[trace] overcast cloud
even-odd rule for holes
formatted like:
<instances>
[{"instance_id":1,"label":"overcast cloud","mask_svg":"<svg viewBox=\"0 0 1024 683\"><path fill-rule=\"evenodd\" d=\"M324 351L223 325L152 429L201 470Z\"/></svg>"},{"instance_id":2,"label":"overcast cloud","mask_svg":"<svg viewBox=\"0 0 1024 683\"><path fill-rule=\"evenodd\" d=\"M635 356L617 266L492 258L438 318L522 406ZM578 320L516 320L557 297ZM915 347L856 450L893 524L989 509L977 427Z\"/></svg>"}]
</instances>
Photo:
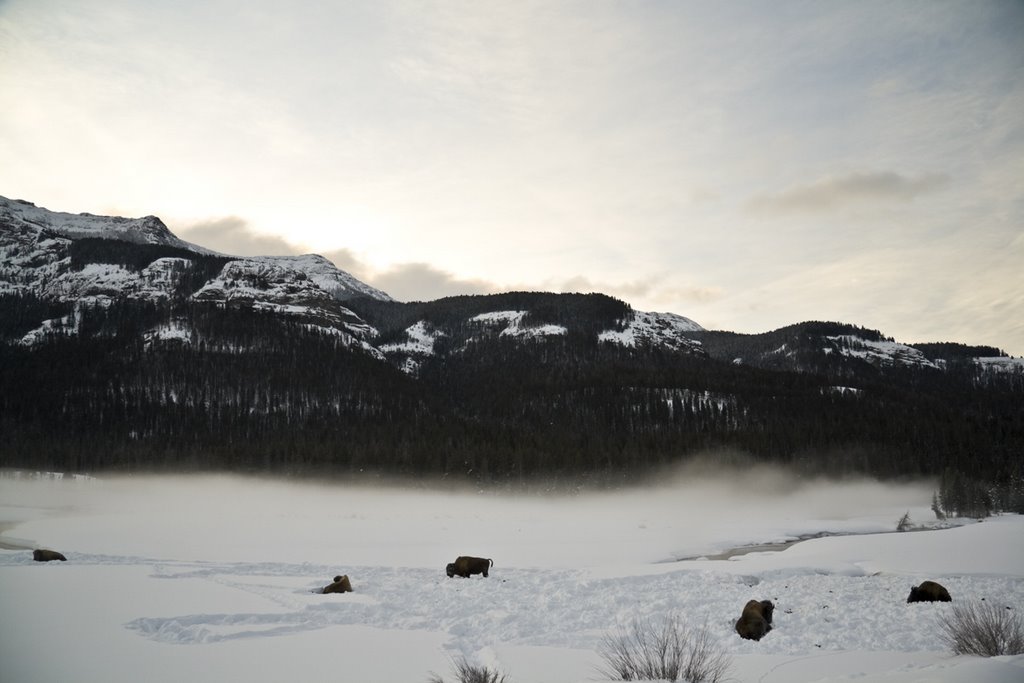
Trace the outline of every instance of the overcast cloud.
<instances>
[{"instance_id":1,"label":"overcast cloud","mask_svg":"<svg viewBox=\"0 0 1024 683\"><path fill-rule=\"evenodd\" d=\"M806 212L825 212L842 209L852 204L876 202L902 202L909 201L921 195L942 188L949 180L944 174L931 174L913 178L908 178L893 172L874 172L870 173L857 173L835 178L830 178L803 186L787 189L778 194L754 198L748 205L755 214L776 215Z\"/></svg>"},{"instance_id":2,"label":"overcast cloud","mask_svg":"<svg viewBox=\"0 0 1024 683\"><path fill-rule=\"evenodd\" d=\"M994 345L1024 355L1020 237L1024 232L1024 4L1013 0L814 3L792 1L649 3L562 0L514 2L359 0L344 3L97 0L3 0L0 4L0 194L61 211L160 216L180 237L229 254L320 252L356 276L402 300L519 289L608 292L643 310L668 310L710 327L758 333L812 317L872 326L902 341L945 340Z\"/></svg>"}]
</instances>

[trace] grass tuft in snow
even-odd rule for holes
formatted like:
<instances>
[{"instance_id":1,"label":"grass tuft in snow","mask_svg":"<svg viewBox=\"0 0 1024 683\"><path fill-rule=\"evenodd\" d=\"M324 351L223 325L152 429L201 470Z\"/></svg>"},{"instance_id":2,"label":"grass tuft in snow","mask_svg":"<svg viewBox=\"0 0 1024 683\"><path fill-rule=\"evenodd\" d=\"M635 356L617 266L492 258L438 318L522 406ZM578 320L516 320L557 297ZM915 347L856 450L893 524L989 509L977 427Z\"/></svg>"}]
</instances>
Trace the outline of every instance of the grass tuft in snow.
<instances>
[{"instance_id":1,"label":"grass tuft in snow","mask_svg":"<svg viewBox=\"0 0 1024 683\"><path fill-rule=\"evenodd\" d=\"M970 601L955 603L950 612L941 623L943 640L956 655L973 655L985 657L1024 654L1024 622L1019 611L991 602Z\"/></svg>"},{"instance_id":2,"label":"grass tuft in snow","mask_svg":"<svg viewBox=\"0 0 1024 683\"><path fill-rule=\"evenodd\" d=\"M675 613L668 615L660 626L647 619L635 619L630 627L604 637L597 651L606 663L598 670L602 676L615 680L631 681L652 680L683 681L690 683L719 683L724 681L732 659L722 650L705 625L695 629L690 627Z\"/></svg>"},{"instance_id":3,"label":"grass tuft in snow","mask_svg":"<svg viewBox=\"0 0 1024 683\"><path fill-rule=\"evenodd\" d=\"M452 661L452 667L457 683L507 683L507 676L484 666L471 664L464 658ZM436 674L432 674L427 683L445 683L444 679Z\"/></svg>"}]
</instances>

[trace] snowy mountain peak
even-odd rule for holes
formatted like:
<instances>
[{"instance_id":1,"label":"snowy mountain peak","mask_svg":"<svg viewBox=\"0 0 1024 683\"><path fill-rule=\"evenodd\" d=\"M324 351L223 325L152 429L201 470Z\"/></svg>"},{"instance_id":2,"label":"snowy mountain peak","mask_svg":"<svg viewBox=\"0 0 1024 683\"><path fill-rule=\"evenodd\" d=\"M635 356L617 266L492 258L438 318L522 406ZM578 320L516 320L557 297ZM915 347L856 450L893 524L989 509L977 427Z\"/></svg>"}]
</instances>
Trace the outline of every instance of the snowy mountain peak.
<instances>
[{"instance_id":1,"label":"snowy mountain peak","mask_svg":"<svg viewBox=\"0 0 1024 683\"><path fill-rule=\"evenodd\" d=\"M600 333L599 338L602 342L612 343L631 348L644 345L662 346L676 350L693 350L701 348L700 342L688 337L687 333L699 332L705 329L689 318L677 314L636 311L622 330L608 330Z\"/></svg>"},{"instance_id":2,"label":"snowy mountain peak","mask_svg":"<svg viewBox=\"0 0 1024 683\"><path fill-rule=\"evenodd\" d=\"M30 202L0 197L0 250L5 248L10 257L22 256L21 263L37 262L42 251L42 260L52 263L67 258L71 241L89 239L102 239L133 244L164 246L185 252L172 254L180 257L207 256L233 262L250 263L249 270L257 270L273 265L278 273L289 271L303 275L334 298L341 300L361 296L390 301L389 295L360 281L348 273L337 268L331 261L320 255L239 257L222 254L182 240L175 236L159 218L151 215L140 218L129 218L55 212L39 207ZM76 292L66 291L64 297L72 297Z\"/></svg>"},{"instance_id":3,"label":"snowy mountain peak","mask_svg":"<svg viewBox=\"0 0 1024 683\"><path fill-rule=\"evenodd\" d=\"M384 292L362 282L348 273L340 269L328 259L318 254L307 254L296 256L272 256L250 257L243 260L261 263L270 263L286 269L302 272L315 284L333 296L342 300L359 296L366 296L377 300L392 301L392 297Z\"/></svg>"},{"instance_id":4,"label":"snowy mountain peak","mask_svg":"<svg viewBox=\"0 0 1024 683\"><path fill-rule=\"evenodd\" d=\"M150 215L140 218L108 217L86 213L74 214L50 211L25 200L13 200L0 196L0 221L8 225L33 228L39 232L45 231L53 235L73 239L97 238L118 240L140 244L159 244L213 253L178 239L158 217Z\"/></svg>"},{"instance_id":5,"label":"snowy mountain peak","mask_svg":"<svg viewBox=\"0 0 1024 683\"><path fill-rule=\"evenodd\" d=\"M376 332L340 302L361 296L390 302L388 294L364 284L320 255L241 258L223 255L178 239L158 217L127 218L53 212L26 201L0 197L0 294L20 294L75 307L106 306L115 301L147 301L163 306L189 301L260 310L347 335L363 344ZM21 338L29 345L54 334L78 334L75 315L45 321Z\"/></svg>"},{"instance_id":6,"label":"snowy mountain peak","mask_svg":"<svg viewBox=\"0 0 1024 683\"><path fill-rule=\"evenodd\" d=\"M834 344L834 347L826 347L823 351L827 354L832 352L834 348L840 355L862 359L874 365L889 366L913 366L937 369L941 366L926 357L919 349L907 345L889 341L876 341L862 338L852 335L837 335L824 338Z\"/></svg>"}]
</instances>

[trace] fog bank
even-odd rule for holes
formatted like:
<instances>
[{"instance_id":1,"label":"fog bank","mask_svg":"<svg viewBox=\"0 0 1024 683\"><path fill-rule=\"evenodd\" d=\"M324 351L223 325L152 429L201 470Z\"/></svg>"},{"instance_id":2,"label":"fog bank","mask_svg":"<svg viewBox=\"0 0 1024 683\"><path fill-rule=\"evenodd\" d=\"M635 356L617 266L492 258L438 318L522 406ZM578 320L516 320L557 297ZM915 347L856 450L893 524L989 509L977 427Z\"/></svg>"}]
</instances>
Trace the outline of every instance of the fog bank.
<instances>
[{"instance_id":1,"label":"fog bank","mask_svg":"<svg viewBox=\"0 0 1024 683\"><path fill-rule=\"evenodd\" d=\"M73 552L237 562L277 561L322 563L341 567L378 566L441 567L461 553L493 558L496 566L530 568L654 563L720 552L737 546L785 540L813 532L854 533L893 531L900 516L909 511L915 523L931 523L932 485L796 479L777 469L754 467L717 471L694 466L666 473L650 485L612 492L572 495L509 495L486 490L436 490L390 486L322 484L233 476L155 476L65 480L0 478L0 540Z\"/></svg>"}]
</instances>

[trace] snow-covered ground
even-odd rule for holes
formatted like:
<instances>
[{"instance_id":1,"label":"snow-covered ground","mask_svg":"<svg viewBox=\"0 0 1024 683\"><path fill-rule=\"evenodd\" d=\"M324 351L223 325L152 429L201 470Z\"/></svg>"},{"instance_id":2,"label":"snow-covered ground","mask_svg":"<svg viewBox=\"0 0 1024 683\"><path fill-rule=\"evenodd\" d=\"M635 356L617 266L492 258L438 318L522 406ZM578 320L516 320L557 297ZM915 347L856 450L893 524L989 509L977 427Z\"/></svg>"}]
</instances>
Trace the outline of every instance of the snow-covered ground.
<instances>
[{"instance_id":1,"label":"snow-covered ground","mask_svg":"<svg viewBox=\"0 0 1024 683\"><path fill-rule=\"evenodd\" d=\"M507 673L510 683L599 681L599 641L639 617L658 619L671 612L708 629L732 659L730 678L736 681L1018 682L1024 679L1024 656L985 659L951 656L940 642L938 622L950 604L905 602L910 586L928 578L945 584L956 601L983 598L1024 610L1024 518L1009 515L941 530L891 533L906 510L917 524L932 521L929 486L793 481L767 470L753 469L720 478L681 473L644 488L613 493L564 496L305 484L225 477L85 479L0 479L0 573L0 680L20 683L66 681L426 681L433 671L451 681L450 660L461 656ZM774 630L759 642L741 640L732 629L743 605L751 598L775 601ZM444 565L463 553L494 559L489 578L447 579ZM785 541L820 532L851 534L804 541L780 551L754 551L723 560L705 559L737 546ZM348 574L356 592L342 595L313 593L337 574ZM37 563L19 546L52 548L66 554L68 562Z\"/></svg>"},{"instance_id":2,"label":"snow-covered ground","mask_svg":"<svg viewBox=\"0 0 1024 683\"><path fill-rule=\"evenodd\" d=\"M600 341L633 348L646 343L658 345L677 350L695 350L701 347L701 343L690 338L686 333L704 330L700 325L686 317L671 313L664 313L635 311L633 317L622 331L607 330L597 335Z\"/></svg>"},{"instance_id":3,"label":"snow-covered ground","mask_svg":"<svg viewBox=\"0 0 1024 683\"><path fill-rule=\"evenodd\" d=\"M908 345L895 342L867 340L853 335L841 335L826 337L831 341L839 343L838 350L840 354L851 357L860 358L874 364L884 366L903 365L939 369L940 365L930 360L918 349ZM825 354L832 353L832 348L825 348Z\"/></svg>"},{"instance_id":4,"label":"snow-covered ground","mask_svg":"<svg viewBox=\"0 0 1024 683\"><path fill-rule=\"evenodd\" d=\"M560 325L550 324L531 326L524 325L524 321L528 311L495 311L474 316L470 321L479 325L489 327L501 328L499 335L503 337L523 337L536 338L540 337L565 335L568 331L566 327Z\"/></svg>"}]
</instances>

